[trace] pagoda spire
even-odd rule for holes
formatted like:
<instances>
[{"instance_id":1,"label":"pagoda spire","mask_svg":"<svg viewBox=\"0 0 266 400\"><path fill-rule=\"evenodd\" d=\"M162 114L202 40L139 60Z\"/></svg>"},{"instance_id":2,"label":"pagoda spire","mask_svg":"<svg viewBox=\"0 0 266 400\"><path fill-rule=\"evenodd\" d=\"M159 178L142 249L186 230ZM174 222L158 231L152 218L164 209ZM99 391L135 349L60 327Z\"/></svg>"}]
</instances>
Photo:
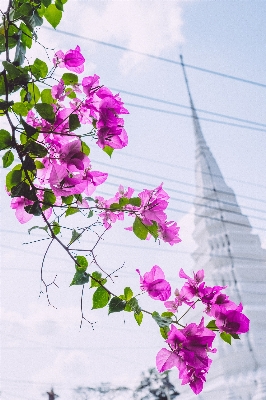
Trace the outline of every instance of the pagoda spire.
<instances>
[{"instance_id":1,"label":"pagoda spire","mask_svg":"<svg viewBox=\"0 0 266 400\"><path fill-rule=\"evenodd\" d=\"M187 90L189 97L192 114L193 123L194 125L194 129L196 140L197 146L201 147L202 146L207 147L206 142L203 135L199 121L196 110L194 104L191 94L187 77L183 60L183 56L181 55L180 54L181 65L183 70L185 82L186 84Z\"/></svg>"},{"instance_id":2,"label":"pagoda spire","mask_svg":"<svg viewBox=\"0 0 266 400\"><path fill-rule=\"evenodd\" d=\"M234 192L226 183L218 165L209 148L203 135L190 90L182 55L180 58L190 103L196 143L196 163L195 167L196 193L194 201L195 211L195 225L193 236L198 247L192 255L195 263L194 270L205 269L208 285L220 285L227 286L227 292L234 302L244 304L244 309L251 322L251 331L239 341L235 340L231 350L222 343L218 343L219 350L216 362L217 374L213 371L208 378L208 391L218 397L223 398L225 381L229 391L227 397L234 400L241 398L245 400L253 400L264 399L266 395L266 351L263 334L266 330L266 309L260 306L265 303L266 283L266 250L262 248L258 235L252 234L252 228L246 215L242 213ZM211 398L202 394L203 400ZM258 375L261 381L258 388ZM253 398L255 391L257 397ZM191 398L186 396L185 400Z\"/></svg>"}]
</instances>

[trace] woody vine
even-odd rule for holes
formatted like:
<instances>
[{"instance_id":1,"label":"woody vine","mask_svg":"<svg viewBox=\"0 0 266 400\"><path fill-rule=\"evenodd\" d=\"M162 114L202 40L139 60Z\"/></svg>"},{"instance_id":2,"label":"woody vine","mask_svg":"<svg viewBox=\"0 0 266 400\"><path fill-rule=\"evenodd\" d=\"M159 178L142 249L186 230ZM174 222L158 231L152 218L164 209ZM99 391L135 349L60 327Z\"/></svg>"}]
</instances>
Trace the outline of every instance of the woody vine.
<instances>
[{"instance_id":1,"label":"woody vine","mask_svg":"<svg viewBox=\"0 0 266 400\"><path fill-rule=\"evenodd\" d=\"M208 287L204 281L204 271L200 270L191 278L181 269L178 276L187 280L180 290L176 289L171 300L171 287L160 267L156 265L142 275L140 271L136 270L140 277L140 288L153 299L164 303L165 312L161 313L144 310L129 286L124 288L124 294L115 294L107 286L112 277L101 269L95 255L95 249L107 230L116 222L128 218L130 226L126 229L133 232L141 241L150 238L173 245L180 243L179 228L176 222L167 220L168 195L161 184L153 190L144 189L136 195L133 188L125 189L121 184L111 200L93 194L97 188L108 179L108 173L94 170L89 157L88 138L93 141L110 157L114 151L121 151L129 142L122 115L128 113L120 97L101 84L99 75L84 76L85 59L79 46L74 49L56 51L49 65L37 57L31 65L26 56L26 50L38 44L37 31L45 18L55 29L61 20L66 0L10 0L7 10L1 10L2 22L0 26L0 52L4 55L3 68L0 74L0 116L7 119L9 130L0 129L0 150L4 151L2 158L4 168L13 168L6 174L6 191L11 199L11 205L19 222L23 225L35 217L41 218L45 225L31 227L44 230L49 242L42 264L41 277L49 303L48 287L56 281L47 284L43 277L44 261L52 243L57 242L66 252L73 262L75 270L71 285L81 285L82 295L86 286L93 290L92 309L108 307L108 313L121 312L132 312L137 323L141 325L144 314L154 318L169 349L163 348L157 353L156 364L160 373L177 366L182 384L189 384L195 394L200 393L212 362L208 354L217 351L212 346L217 333L227 344L249 330L249 320L242 312L242 304L236 305L223 292L225 288L220 286ZM72 229L71 239L67 243L60 234L65 227L62 218L70 217L77 213L86 220L84 227ZM200 302L204 304L204 313L212 319L206 325L203 316L200 323L181 324L183 316ZM93 248L86 250L89 256L82 255L83 248L76 249L74 244L82 242L85 232L97 234ZM188 307L178 318L177 313L182 305ZM63 74L59 79L54 75L63 69ZM84 134L78 129L86 126L88 132ZM81 302L81 323L85 319ZM100 234L94 230L99 226L103 228ZM20 161L16 165L15 156Z\"/></svg>"}]
</instances>

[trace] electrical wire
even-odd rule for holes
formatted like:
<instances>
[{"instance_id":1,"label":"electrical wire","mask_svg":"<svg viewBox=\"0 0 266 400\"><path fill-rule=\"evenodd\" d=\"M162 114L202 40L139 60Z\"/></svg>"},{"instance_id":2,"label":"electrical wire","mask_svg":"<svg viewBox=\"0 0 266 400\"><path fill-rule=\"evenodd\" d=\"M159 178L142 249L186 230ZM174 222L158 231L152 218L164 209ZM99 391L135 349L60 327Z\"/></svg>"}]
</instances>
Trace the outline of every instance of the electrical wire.
<instances>
[{"instance_id":1,"label":"electrical wire","mask_svg":"<svg viewBox=\"0 0 266 400\"><path fill-rule=\"evenodd\" d=\"M57 29L55 32L52 28L46 27L42 27L47 30L53 31L53 33L57 33L66 35L93 42L102 45L133 53L145 56L154 59L177 65L181 65L180 61L173 60L143 52L135 50L122 46L94 39L88 37ZM254 85L266 88L266 84L250 80L227 74L212 70L184 63L185 67L212 74L225 78L231 79L245 83Z\"/></svg>"},{"instance_id":2,"label":"electrical wire","mask_svg":"<svg viewBox=\"0 0 266 400\"><path fill-rule=\"evenodd\" d=\"M185 117L191 119L191 115L189 115L172 111L160 109L152 107L125 102L124 105L144 109L155 112L159 112L174 115ZM223 121L220 121L212 119L201 117L200 116L199 120L216 123L219 124L236 127L238 128L251 130L253 131L266 132L266 130L265 129L257 128L249 126L232 123Z\"/></svg>"},{"instance_id":3,"label":"electrical wire","mask_svg":"<svg viewBox=\"0 0 266 400\"><path fill-rule=\"evenodd\" d=\"M156 98L140 94L127 91L116 88L114 88L110 87L110 89L116 92L121 93L128 94L128 95L146 99L161 103L191 110L191 107L185 105L172 102ZM255 125L266 127L266 124L239 118L237 117L230 116L223 114L218 113L209 111L208 110L200 109L197 108L196 111L212 115L237 121Z\"/></svg>"}]
</instances>

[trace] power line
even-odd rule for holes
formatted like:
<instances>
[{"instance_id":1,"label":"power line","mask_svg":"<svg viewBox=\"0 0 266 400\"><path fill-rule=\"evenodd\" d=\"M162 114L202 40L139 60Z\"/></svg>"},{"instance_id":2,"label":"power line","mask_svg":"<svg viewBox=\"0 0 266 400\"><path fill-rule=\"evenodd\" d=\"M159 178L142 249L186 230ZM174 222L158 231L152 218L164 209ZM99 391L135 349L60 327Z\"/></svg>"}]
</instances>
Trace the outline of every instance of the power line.
<instances>
[{"instance_id":1,"label":"power line","mask_svg":"<svg viewBox=\"0 0 266 400\"><path fill-rule=\"evenodd\" d=\"M218 218L213 217L201 214L193 213L190 212L186 214L188 214L197 216L203 218L207 218L212 220L216 220L221 222L226 223L237 226L247 227L248 228L252 228L260 230L265 231L265 228L263 228L255 226L248 225L226 220L222 220ZM109 176L118 177L116 178L121 178L121 177L111 174L109 174ZM132 182L142 183L139 181L131 179ZM107 184L114 186L117 186L113 183L108 183L107 181ZM168 210L176 211L176 210L172 208L168 208ZM175 190L167 188L164 189L169 190L176 191L176 190ZM227 212L227 210L222 210L225 212ZM223 202L222 199L221 202ZM218 200L213 200L216 201ZM218 210L220 210L219 208ZM205 208L205 205L204 206Z\"/></svg>"},{"instance_id":2,"label":"power line","mask_svg":"<svg viewBox=\"0 0 266 400\"><path fill-rule=\"evenodd\" d=\"M191 110L191 108L192 107L181 104L168 101L152 97L136 93L130 92L123 90L115 88L110 88L111 90L137 97L138 97L158 102L183 108ZM234 120L260 126L266 127L266 124L239 118L237 117L230 116L202 109L196 109L196 111L225 118Z\"/></svg>"},{"instance_id":3,"label":"power line","mask_svg":"<svg viewBox=\"0 0 266 400\"><path fill-rule=\"evenodd\" d=\"M156 159L156 160L141 156L136 156L138 155L128 153L124 151L122 153L118 152L115 154L143 160L144 160L158 164L163 165L165 165L173 168L186 170L195 172L195 169L179 165L177 165L161 161ZM228 177L225 177L226 181L227 180L238 182L249 185L257 187L266 188L266 186L264 185L258 184L251 182L241 180ZM213 176L220 178L222 178L222 175L213 174ZM209 172L206 172L202 171L202 174L210 176ZM94 147L94 142L93 145Z\"/></svg>"},{"instance_id":4,"label":"power line","mask_svg":"<svg viewBox=\"0 0 266 400\"><path fill-rule=\"evenodd\" d=\"M240 212L235 212L237 211L223 209L224 212L226 212L238 215L243 215L249 218L252 218L260 220L266 220L266 218L254 216L252 215L245 215ZM172 196L169 198L173 201L177 201L182 202L188 204L195 204L191 201L189 201L178 198L175 198ZM168 192L169 190L183 194L188 195L195 197L195 196L186 192L181 191L168 188L165 188ZM188 210L182 210L174 208L168 207L168 211L169 210L186 214ZM220 208L205 204L204 207L207 208L220 211ZM209 200L210 201L217 202L217 200L212 198L196 196L197 197L201 199ZM220 200L223 204L231 205L235 207L235 204ZM109 182L106 182L106 184L117 187L117 184ZM255 211L260 211L264 213L266 212L266 211L264 211L252 208L246 207ZM111 196L114 194L105 193L103 193L109 195L107 196ZM110 176L117 177L117 176L110 174L109 173ZM151 184L145 184L151 186L153 185ZM193 213L188 213L191 214Z\"/></svg>"},{"instance_id":5,"label":"power line","mask_svg":"<svg viewBox=\"0 0 266 400\"><path fill-rule=\"evenodd\" d=\"M90 38L80 35L56 29L56 32L52 28L46 27L42 27L45 29L50 30L54 32L70 36L89 41L106 46L133 53L145 56L154 59L177 65L181 65L180 61L173 60L143 52L135 50L130 49L126 47L94 39ZM266 84L254 81L249 80L231 75L212 70L207 69L200 67L184 63L185 67L216 75L225 78L236 80L241 82L250 84L266 88Z\"/></svg>"},{"instance_id":6,"label":"power line","mask_svg":"<svg viewBox=\"0 0 266 400\"><path fill-rule=\"evenodd\" d=\"M193 252L182 250L178 250L178 253L192 255L192 254L197 255L204 256L208 255L214 258L221 258L226 259L230 256L227 255L213 254L205 252L201 252L193 251ZM102 245L120 247L128 248L133 249L133 248L142 250L147 251L145 247L138 245L131 245L120 243L102 241L101 243ZM244 257L234 256L235 259L243 261L252 262L261 262L266 263L266 260L262 258ZM173 253L173 249L162 248L158 246L158 248L150 247L148 250L151 251L166 252ZM15 249L19 249L13 246L1 245L2 247L6 248ZM26 268L21 268L17 269L12 267L12 270L23 270L30 270ZM63 259L58 257L52 256L51 259ZM126 271L120 271L127 274L131 274L130 272ZM59 271L53 271L49 270L48 272L55 273ZM42 255L39 253L33 252L37 255ZM31 251L27 251L27 253L34 253ZM15 231L7 231L17 233L19 233ZM95 243L92 241L86 241L90 243L90 242ZM65 274L69 272L64 271ZM9 267L8 270L11 270ZM257 281L260 282L262 281Z\"/></svg>"},{"instance_id":7,"label":"power line","mask_svg":"<svg viewBox=\"0 0 266 400\"><path fill-rule=\"evenodd\" d=\"M203 186L202 186L181 181L152 174L143 172L144 171L137 171L123 167L112 165L106 164L108 163L101 162L100 165L105 165L112 168L112 167L116 169L127 171L127 172L139 174L152 177L161 180L165 180L171 182L178 183L187 186L205 189L209 190L210 189ZM206 197L196 195L192 193L180 191L177 191L173 189L169 188L167 188L167 190L176 191L176 192L207 200L217 201L213 199ZM238 195L238 197L261 202L266 203L266 200L265 200L243 195ZM220 193L228 195L233 196L233 194L229 192L217 190L218 193ZM266 210L260 210L255 208L245 207L252 210L259 211L265 213L266 211ZM235 204L233 203L227 202L223 202L226 204L235 206ZM109 173L108 175L118 178L120 176L114 175ZM145 184L147 185L147 183L145 182L138 181L138 183ZM121 177L122 179L126 177Z\"/></svg>"},{"instance_id":8,"label":"power line","mask_svg":"<svg viewBox=\"0 0 266 400\"><path fill-rule=\"evenodd\" d=\"M178 190L167 187L163 188L168 191L173 191L171 192L179 193L191 196L195 198L212 201L216 202L218 200L210 198L201 196L195 195L191 193ZM125 179L125 177L123 177L109 173L108 175L115 178L121 179ZM145 184L141 181L130 178L130 181L133 182L140 184ZM221 200L221 202L227 205L236 206L234 203L232 203ZM106 184L113 186L117 186L117 184L110 182L107 181ZM265 213L265 211L252 208L248 208L255 211L259 211ZM153 186L153 185L149 183L145 183L146 186ZM179 198L174 200L178 200L179 202ZM193 202L189 202L192 204L193 204Z\"/></svg>"},{"instance_id":9,"label":"power line","mask_svg":"<svg viewBox=\"0 0 266 400\"><path fill-rule=\"evenodd\" d=\"M151 111L164 113L174 115L185 117L191 119L191 115L189 115L172 111L155 108L136 104L125 102L125 105L133 107L145 109ZM204 121L211 122L224 125L231 126L239 128L251 130L253 131L266 132L266 130L264 129L257 128L250 126L243 125L222 121L220 121L212 119L201 117L199 119Z\"/></svg>"},{"instance_id":10,"label":"power line","mask_svg":"<svg viewBox=\"0 0 266 400\"><path fill-rule=\"evenodd\" d=\"M100 165L104 165L113 168L129 172L143 175L153 177L160 180L172 182L182 184L182 185L210 190L209 188L202 186L178 180L151 174L140 171L137 171L123 167L112 165L102 162L100 162ZM204 196L200 196L195 194L174 189L170 188L165 188L166 190L171 191L178 193L187 195L206 200L213 201L215 202L217 200ZM266 200L248 196L238 194L237 196L240 198L244 198L250 200L261 202L266 204ZM266 212L266 210L262 210L257 208L245 206L241 206L247 209L264 213ZM108 172L108 176L109 176L121 179L127 179L127 177L119 176L109 173ZM146 182L134 180L130 179L134 182L141 184L152 186L153 185ZM218 192L226 195L233 196L234 194L225 191L215 190ZM235 204L227 201L221 201L225 204L235 206ZM12 170L12 166L4 169L8 171ZM106 181L107 184L115 186L116 185ZM20 162L21 160L15 159L16 162ZM216 176L222 178L222 174L221 176L215 175ZM205 207L214 208L208 206ZM179 200L180 199L174 199ZM253 217L256 218L258 217Z\"/></svg>"}]
</instances>

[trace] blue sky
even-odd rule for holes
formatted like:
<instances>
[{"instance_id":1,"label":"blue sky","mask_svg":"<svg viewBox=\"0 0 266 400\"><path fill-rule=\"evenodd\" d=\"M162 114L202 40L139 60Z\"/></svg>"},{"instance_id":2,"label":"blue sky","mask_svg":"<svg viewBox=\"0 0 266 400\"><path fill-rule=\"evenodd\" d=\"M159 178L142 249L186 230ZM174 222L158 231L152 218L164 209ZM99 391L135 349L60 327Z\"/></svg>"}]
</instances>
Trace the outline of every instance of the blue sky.
<instances>
[{"instance_id":1,"label":"blue sky","mask_svg":"<svg viewBox=\"0 0 266 400\"><path fill-rule=\"evenodd\" d=\"M50 293L52 302L57 308L48 307L44 295L39 300L40 268L45 243L22 245L23 242L41 239L39 231L28 236L27 229L39 223L35 221L21 227L9 207L9 198L1 189L2 263L2 396L4 400L39 399L53 384L57 393L65 400L73 399L71 389L79 385L91 385L104 381L111 381L119 385L131 385L137 381L142 371L154 365L156 353L163 345L155 324L146 317L141 330L129 315L116 315L107 317L105 310L96 313L91 311L89 291L85 295L87 317L97 322L94 332L86 323L79 331L80 313L80 288L68 288L74 268L59 248L53 248L45 266L48 279L53 280L56 272L59 289L52 287ZM264 1L132 1L87 1L71 0L65 7L65 15L58 29L82 36L114 44L177 61L181 51L187 64L266 84L265 73L265 25L266 9ZM111 195L120 183L140 190L158 186L162 181L172 198L170 205L170 218L179 221L183 243L172 248L166 244L142 243L118 226L109 231L105 242L99 249L99 259L106 270L111 271L125 263L115 285L117 290L129 284L138 291L138 279L134 269L148 270L155 264L160 265L173 285L179 286L177 275L180 268L193 269L193 263L189 253L195 246L192 237L193 225L192 204L194 192L194 158L195 148L191 118L166 113L168 111L190 115L189 110L164 103L121 93L121 97L128 105L130 115L125 118L130 144L124 151L115 152L111 160L93 144L91 158L94 166L109 173L109 182L100 190ZM79 44L86 59L86 75L97 73L106 86L187 106L189 102L180 66L47 30L40 29L39 40L46 45L67 50ZM266 238L264 228L266 188L264 173L265 167L266 127L259 126L264 132L201 120L201 126L207 142L222 171L227 183L235 192L244 213L250 216L250 221L266 248ZM265 124L265 88L187 68L187 72L196 108ZM226 122L231 120L198 112L199 116ZM41 47L35 47L31 57L41 56ZM162 109L165 113L145 109L138 106ZM143 300L146 306L153 308L153 303ZM5 171L1 171L4 183Z\"/></svg>"}]
</instances>

